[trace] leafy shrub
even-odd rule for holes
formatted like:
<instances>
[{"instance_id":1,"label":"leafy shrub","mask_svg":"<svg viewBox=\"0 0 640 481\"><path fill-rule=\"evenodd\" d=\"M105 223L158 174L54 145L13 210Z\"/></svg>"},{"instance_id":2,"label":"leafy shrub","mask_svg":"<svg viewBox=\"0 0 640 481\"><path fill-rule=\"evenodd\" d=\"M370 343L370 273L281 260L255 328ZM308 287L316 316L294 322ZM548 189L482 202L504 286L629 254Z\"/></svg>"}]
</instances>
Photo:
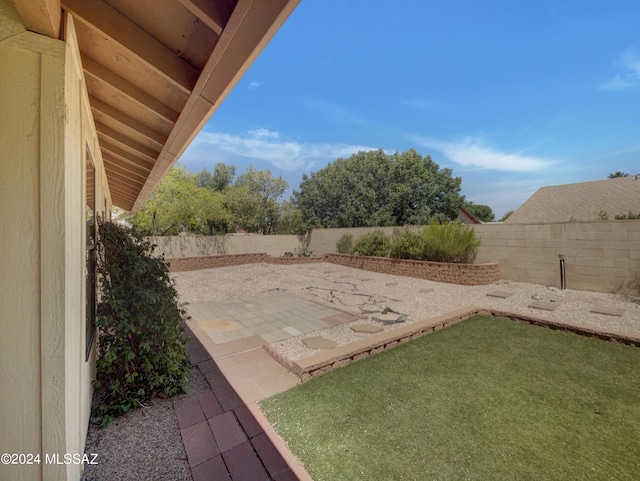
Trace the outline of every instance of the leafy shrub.
<instances>
[{"instance_id":1,"label":"leafy shrub","mask_svg":"<svg viewBox=\"0 0 640 481\"><path fill-rule=\"evenodd\" d=\"M395 229L391 239L389 256L393 258L418 260L422 259L424 250L423 243L423 237L419 232L411 231L406 227L403 229Z\"/></svg>"},{"instance_id":2,"label":"leafy shrub","mask_svg":"<svg viewBox=\"0 0 640 481\"><path fill-rule=\"evenodd\" d=\"M97 401L93 409L93 415L99 417L103 426L116 417L145 402L156 394L172 395L183 391L190 369L186 345L186 340L181 322L187 314L177 306L177 293L169 274L168 268L162 257L152 257L154 246L149 242L131 234L129 230L112 223L99 220L99 235L97 247L97 271L101 279L102 295L97 311L98 345L97 377L93 384L96 389Z\"/></svg>"},{"instance_id":3,"label":"leafy shrub","mask_svg":"<svg viewBox=\"0 0 640 481\"><path fill-rule=\"evenodd\" d=\"M476 234L474 229L459 222L447 224L441 224L436 221L432 221L430 225L423 230L423 259L428 261L462 263L472 263L476 257L478 248L480 244L480 239Z\"/></svg>"},{"instance_id":4,"label":"leafy shrub","mask_svg":"<svg viewBox=\"0 0 640 481\"><path fill-rule=\"evenodd\" d=\"M388 255L390 247L390 239L381 230L375 230L366 234L357 240L352 251L364 256L370 256L385 257Z\"/></svg>"},{"instance_id":5,"label":"leafy shrub","mask_svg":"<svg viewBox=\"0 0 640 481\"><path fill-rule=\"evenodd\" d=\"M341 254L351 254L353 250L353 236L350 234L344 234L338 241L336 247L337 252Z\"/></svg>"},{"instance_id":6,"label":"leafy shrub","mask_svg":"<svg viewBox=\"0 0 640 481\"><path fill-rule=\"evenodd\" d=\"M293 254L294 256L299 257L311 257L315 255L315 251L311 250L306 246L302 245L294 249Z\"/></svg>"},{"instance_id":7,"label":"leafy shrub","mask_svg":"<svg viewBox=\"0 0 640 481\"><path fill-rule=\"evenodd\" d=\"M637 214L632 213L634 212L628 211L630 212L626 215L617 215L615 216L615 220L631 220L640 219L640 212Z\"/></svg>"}]
</instances>

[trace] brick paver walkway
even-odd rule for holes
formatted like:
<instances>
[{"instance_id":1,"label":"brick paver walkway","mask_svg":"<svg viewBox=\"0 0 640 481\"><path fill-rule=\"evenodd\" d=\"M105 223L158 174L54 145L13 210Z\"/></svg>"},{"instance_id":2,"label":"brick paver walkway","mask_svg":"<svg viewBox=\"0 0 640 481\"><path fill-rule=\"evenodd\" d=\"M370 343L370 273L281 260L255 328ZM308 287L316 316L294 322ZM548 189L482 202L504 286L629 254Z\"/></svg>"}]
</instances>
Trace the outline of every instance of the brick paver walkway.
<instances>
[{"instance_id":1,"label":"brick paver walkway","mask_svg":"<svg viewBox=\"0 0 640 481\"><path fill-rule=\"evenodd\" d=\"M200 369L210 385L211 389L196 396L174 401L174 406L193 479L195 481L291 481L299 479L295 474L274 445L252 413L229 383L215 362L193 335L188 345L191 362Z\"/></svg>"}]
</instances>

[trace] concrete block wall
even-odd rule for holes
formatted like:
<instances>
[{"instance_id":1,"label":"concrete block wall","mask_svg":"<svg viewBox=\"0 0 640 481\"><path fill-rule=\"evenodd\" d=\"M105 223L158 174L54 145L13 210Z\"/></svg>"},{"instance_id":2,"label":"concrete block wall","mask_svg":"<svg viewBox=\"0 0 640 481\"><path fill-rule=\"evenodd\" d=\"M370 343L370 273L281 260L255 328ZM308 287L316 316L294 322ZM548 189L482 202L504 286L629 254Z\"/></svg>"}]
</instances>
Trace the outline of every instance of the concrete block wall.
<instances>
[{"instance_id":1,"label":"concrete block wall","mask_svg":"<svg viewBox=\"0 0 640 481\"><path fill-rule=\"evenodd\" d=\"M302 238L295 235L217 235L212 236L194 235L184 236L153 236L146 238L158 246L156 253L161 254L166 258L178 258L240 254L266 253L268 255L276 257L282 256L287 252L292 252L301 245Z\"/></svg>"},{"instance_id":2,"label":"concrete block wall","mask_svg":"<svg viewBox=\"0 0 640 481\"><path fill-rule=\"evenodd\" d=\"M483 240L475 264L498 262L503 279L560 287L560 255L564 256L568 288L601 292L612 292L632 282L640 269L640 220L608 221L539 224L484 224L472 226ZM343 234L352 233L354 240L376 228L343 228L339 229L317 229L312 231L310 238L310 248L320 255L336 252L336 244ZM393 227L379 228L389 235L393 232Z\"/></svg>"},{"instance_id":3,"label":"concrete block wall","mask_svg":"<svg viewBox=\"0 0 640 481\"><path fill-rule=\"evenodd\" d=\"M517 281L530 282L560 287L560 256L564 256L565 262L567 288L603 292L612 292L629 283L640 269L640 220L625 221L609 221L522 225L514 224L486 224L473 226L482 239L476 262L494 261L499 263L504 278Z\"/></svg>"}]
</instances>

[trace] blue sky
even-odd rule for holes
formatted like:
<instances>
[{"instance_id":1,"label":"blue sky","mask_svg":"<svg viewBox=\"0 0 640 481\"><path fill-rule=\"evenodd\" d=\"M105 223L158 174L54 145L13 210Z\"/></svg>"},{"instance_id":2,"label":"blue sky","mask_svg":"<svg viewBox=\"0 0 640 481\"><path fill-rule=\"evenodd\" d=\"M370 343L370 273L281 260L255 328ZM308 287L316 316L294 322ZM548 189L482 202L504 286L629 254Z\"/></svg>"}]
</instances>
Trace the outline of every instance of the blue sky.
<instances>
[{"instance_id":1,"label":"blue sky","mask_svg":"<svg viewBox=\"0 0 640 481\"><path fill-rule=\"evenodd\" d=\"M250 164L286 178L291 191L298 188L303 173L317 171L336 159L358 151L381 148L390 153L414 148L462 178L462 192L470 201L490 205L498 217L521 204L541 186L605 179L609 173L620 170L632 174L640 173L640 4L637 0L581 1L509 0L480 2L468 0L383 2L379 1L303 0L220 107L179 161L190 170L211 169L218 162L236 165L238 175Z\"/></svg>"}]
</instances>

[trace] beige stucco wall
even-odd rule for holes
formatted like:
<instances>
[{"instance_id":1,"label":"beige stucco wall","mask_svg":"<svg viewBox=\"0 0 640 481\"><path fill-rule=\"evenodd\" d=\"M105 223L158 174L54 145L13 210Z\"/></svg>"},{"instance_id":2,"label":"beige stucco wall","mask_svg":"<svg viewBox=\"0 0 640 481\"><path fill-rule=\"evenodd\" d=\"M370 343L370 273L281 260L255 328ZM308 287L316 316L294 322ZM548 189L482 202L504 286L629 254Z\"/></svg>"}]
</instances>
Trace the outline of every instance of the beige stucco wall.
<instances>
[{"instance_id":1,"label":"beige stucco wall","mask_svg":"<svg viewBox=\"0 0 640 481\"><path fill-rule=\"evenodd\" d=\"M568 288L602 292L612 292L622 284L629 282L640 269L640 220L626 221L603 221L579 223L542 224L525 225L492 223L472 226L483 239L475 263L498 262L503 278L510 280L560 286L560 270L559 255L564 255ZM320 254L336 252L336 244L343 234L352 233L354 240L375 228L343 228L339 229L314 229L310 237L310 248ZM394 229L390 227L380 228L389 235Z\"/></svg>"},{"instance_id":2,"label":"beige stucco wall","mask_svg":"<svg viewBox=\"0 0 640 481\"><path fill-rule=\"evenodd\" d=\"M1 257L0 296L0 452L41 454L42 463L29 466L0 466L0 479L31 480L78 480L81 466L44 464L44 454L83 453L91 399L90 382L94 374L94 356L85 362L85 249L84 204L85 147L95 151L97 143L91 123L74 34L72 21L67 22L66 43L25 31L10 3L0 0L0 99L0 143L3 147L0 160L0 250L6 254ZM102 186L104 172L97 151L96 180ZM105 192L98 192L99 206L109 202Z\"/></svg>"},{"instance_id":3,"label":"beige stucco wall","mask_svg":"<svg viewBox=\"0 0 640 481\"><path fill-rule=\"evenodd\" d=\"M157 252L162 254L167 258L177 258L237 254L265 253L275 257L283 256L285 252L292 252L301 244L301 238L295 235L234 235L206 236L189 235L185 236L154 236L147 238L158 247Z\"/></svg>"}]
</instances>

